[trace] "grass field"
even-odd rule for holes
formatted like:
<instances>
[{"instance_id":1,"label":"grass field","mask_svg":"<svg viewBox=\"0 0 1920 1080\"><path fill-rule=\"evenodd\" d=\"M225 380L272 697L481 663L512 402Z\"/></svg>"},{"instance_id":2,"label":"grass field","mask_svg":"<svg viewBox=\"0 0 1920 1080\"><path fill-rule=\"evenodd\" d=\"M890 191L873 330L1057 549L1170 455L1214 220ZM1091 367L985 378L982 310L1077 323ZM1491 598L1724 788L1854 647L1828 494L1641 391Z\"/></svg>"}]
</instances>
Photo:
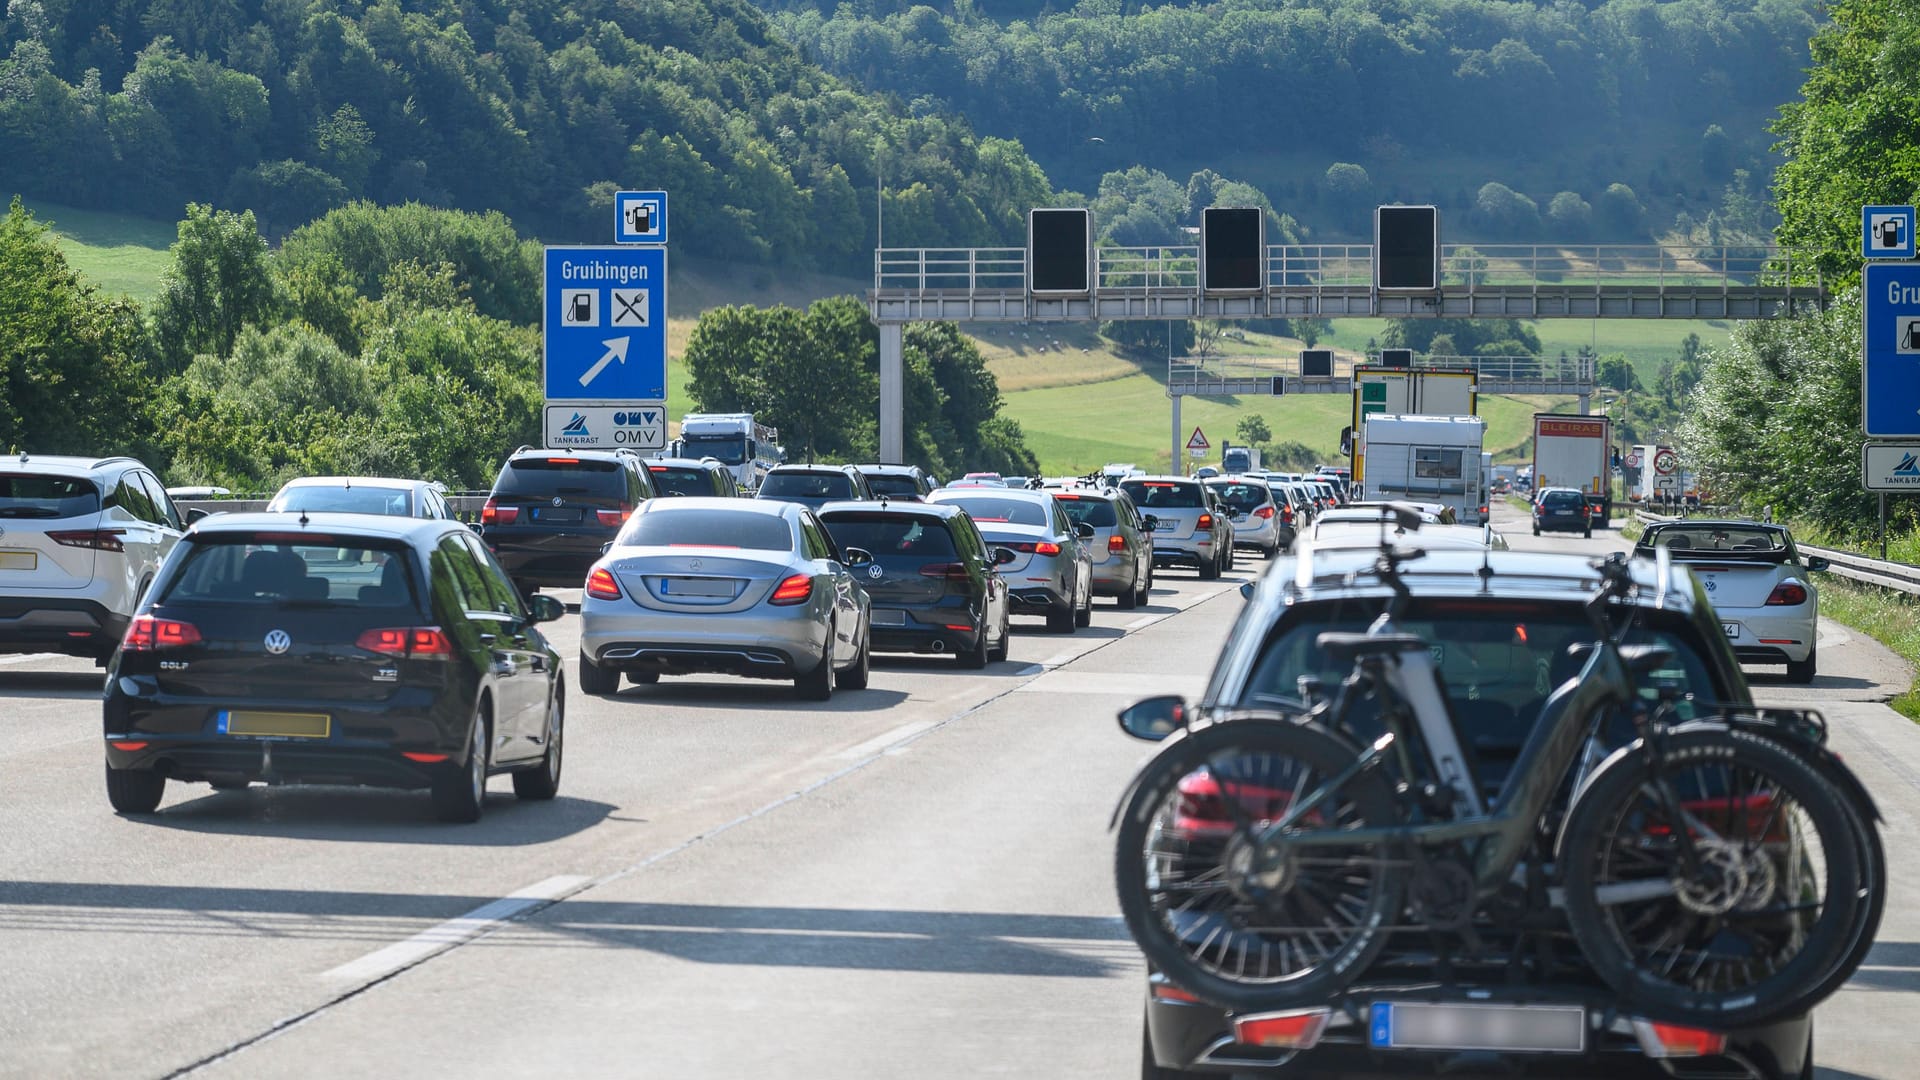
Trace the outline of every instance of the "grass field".
<instances>
[{"instance_id":1,"label":"grass field","mask_svg":"<svg viewBox=\"0 0 1920 1080\"><path fill-rule=\"evenodd\" d=\"M22 198L23 205L34 214L37 221L51 225L69 265L108 295L127 295L144 304L158 295L161 274L170 262L169 248L178 236L174 224L123 215L82 210L40 200Z\"/></svg>"}]
</instances>

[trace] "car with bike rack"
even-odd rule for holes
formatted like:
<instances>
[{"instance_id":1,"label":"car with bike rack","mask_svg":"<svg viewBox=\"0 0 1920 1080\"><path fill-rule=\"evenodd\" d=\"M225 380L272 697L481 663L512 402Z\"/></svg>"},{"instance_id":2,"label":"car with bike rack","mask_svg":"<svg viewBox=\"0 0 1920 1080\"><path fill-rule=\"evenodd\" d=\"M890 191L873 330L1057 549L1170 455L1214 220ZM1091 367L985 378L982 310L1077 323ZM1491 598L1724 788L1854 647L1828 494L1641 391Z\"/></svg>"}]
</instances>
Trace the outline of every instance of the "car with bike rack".
<instances>
[{"instance_id":1,"label":"car with bike rack","mask_svg":"<svg viewBox=\"0 0 1920 1080\"><path fill-rule=\"evenodd\" d=\"M1141 1075L1152 1078L1231 1074L1319 1077L1344 1070L1583 1068L1591 1075L1812 1077L1812 1007L1839 987L1866 956L1885 900L1885 866L1871 799L1828 749L1818 712L1757 708L1699 580L1674 561L1418 548L1420 517L1409 508L1398 523L1406 546L1306 554L1243 588L1247 602L1199 703L1151 697L1120 714L1129 735L1163 741L1116 809L1116 881L1122 913L1149 966Z\"/></svg>"}]
</instances>

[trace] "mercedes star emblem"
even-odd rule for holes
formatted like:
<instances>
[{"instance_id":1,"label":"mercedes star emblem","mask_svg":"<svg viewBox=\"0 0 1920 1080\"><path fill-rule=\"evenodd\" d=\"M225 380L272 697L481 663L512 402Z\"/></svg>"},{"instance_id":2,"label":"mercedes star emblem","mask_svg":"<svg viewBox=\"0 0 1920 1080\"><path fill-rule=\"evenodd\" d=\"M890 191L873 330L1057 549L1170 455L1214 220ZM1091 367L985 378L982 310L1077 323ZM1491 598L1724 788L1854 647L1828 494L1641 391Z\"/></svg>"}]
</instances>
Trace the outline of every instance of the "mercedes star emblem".
<instances>
[{"instance_id":1,"label":"mercedes star emblem","mask_svg":"<svg viewBox=\"0 0 1920 1080\"><path fill-rule=\"evenodd\" d=\"M692 559L688 565L690 570L699 570L703 568L703 561L699 559Z\"/></svg>"},{"instance_id":2,"label":"mercedes star emblem","mask_svg":"<svg viewBox=\"0 0 1920 1080\"><path fill-rule=\"evenodd\" d=\"M292 642L290 635L286 631L279 629L275 629L267 633L264 639L264 646L269 653L275 655L285 654L291 648Z\"/></svg>"},{"instance_id":3,"label":"mercedes star emblem","mask_svg":"<svg viewBox=\"0 0 1920 1080\"><path fill-rule=\"evenodd\" d=\"M869 577L873 579L878 579L882 577L884 573L883 567L877 563L870 566L868 573Z\"/></svg>"}]
</instances>

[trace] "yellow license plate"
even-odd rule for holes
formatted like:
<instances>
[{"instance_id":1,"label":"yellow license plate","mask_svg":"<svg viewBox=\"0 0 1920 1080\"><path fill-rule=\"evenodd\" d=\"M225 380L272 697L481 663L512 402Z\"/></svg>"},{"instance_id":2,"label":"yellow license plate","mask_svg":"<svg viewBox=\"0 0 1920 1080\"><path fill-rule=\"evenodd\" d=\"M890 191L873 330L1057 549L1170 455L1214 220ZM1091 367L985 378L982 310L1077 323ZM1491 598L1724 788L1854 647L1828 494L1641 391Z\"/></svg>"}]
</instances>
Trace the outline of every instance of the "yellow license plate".
<instances>
[{"instance_id":1,"label":"yellow license plate","mask_svg":"<svg viewBox=\"0 0 1920 1080\"><path fill-rule=\"evenodd\" d=\"M37 553L32 551L0 550L0 570L23 570L30 571L37 569Z\"/></svg>"},{"instance_id":2,"label":"yellow license plate","mask_svg":"<svg viewBox=\"0 0 1920 1080\"><path fill-rule=\"evenodd\" d=\"M314 714L256 711L224 711L219 714L220 729L226 734L240 736L264 736L306 738L327 738L330 732L330 716L326 714Z\"/></svg>"}]
</instances>

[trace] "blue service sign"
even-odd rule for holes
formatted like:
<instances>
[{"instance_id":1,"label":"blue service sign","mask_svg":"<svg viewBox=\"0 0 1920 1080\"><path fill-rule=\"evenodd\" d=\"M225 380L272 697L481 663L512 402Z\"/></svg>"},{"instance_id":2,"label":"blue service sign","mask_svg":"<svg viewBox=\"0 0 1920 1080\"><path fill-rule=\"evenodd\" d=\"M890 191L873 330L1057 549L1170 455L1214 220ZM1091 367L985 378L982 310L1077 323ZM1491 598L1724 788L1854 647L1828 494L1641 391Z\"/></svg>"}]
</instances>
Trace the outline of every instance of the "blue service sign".
<instances>
[{"instance_id":1,"label":"blue service sign","mask_svg":"<svg viewBox=\"0 0 1920 1080\"><path fill-rule=\"evenodd\" d=\"M1915 227L1917 215L1913 206L1863 206L1862 211L1862 252L1865 259L1914 259L1916 255Z\"/></svg>"},{"instance_id":2,"label":"blue service sign","mask_svg":"<svg viewBox=\"0 0 1920 1080\"><path fill-rule=\"evenodd\" d=\"M666 384L666 321L667 269L665 248L629 246L549 247L545 249L543 382L546 401L592 402L664 401Z\"/></svg>"},{"instance_id":3,"label":"blue service sign","mask_svg":"<svg viewBox=\"0 0 1920 1080\"><path fill-rule=\"evenodd\" d=\"M1864 310L1863 319L1863 429L1868 438L1920 438L1920 263L1867 263L1863 269Z\"/></svg>"},{"instance_id":4,"label":"blue service sign","mask_svg":"<svg viewBox=\"0 0 1920 1080\"><path fill-rule=\"evenodd\" d=\"M615 194L616 222L615 243L663 245L667 242L667 193L663 191L620 191Z\"/></svg>"}]
</instances>

